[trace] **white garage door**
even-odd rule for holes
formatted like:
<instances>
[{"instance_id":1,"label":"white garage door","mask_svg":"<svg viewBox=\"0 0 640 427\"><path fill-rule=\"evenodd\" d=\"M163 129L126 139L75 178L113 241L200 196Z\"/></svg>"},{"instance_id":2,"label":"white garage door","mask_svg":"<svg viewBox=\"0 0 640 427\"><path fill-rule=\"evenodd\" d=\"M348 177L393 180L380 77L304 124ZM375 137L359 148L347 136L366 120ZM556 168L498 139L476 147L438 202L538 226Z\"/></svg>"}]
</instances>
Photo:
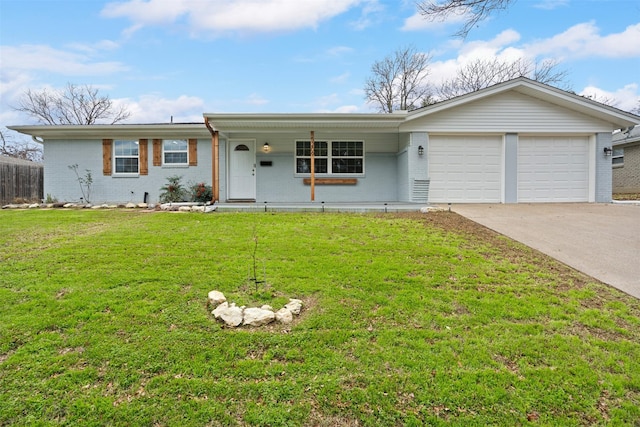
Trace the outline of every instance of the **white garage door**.
<instances>
[{"instance_id":1,"label":"white garage door","mask_svg":"<svg viewBox=\"0 0 640 427\"><path fill-rule=\"evenodd\" d=\"M475 203L479 202L492 203L501 202L502 137L498 136L431 136L429 142L428 152L430 181L429 194L429 201L436 203Z\"/></svg>"},{"instance_id":2,"label":"white garage door","mask_svg":"<svg viewBox=\"0 0 640 427\"><path fill-rule=\"evenodd\" d=\"M589 174L589 167L588 138L584 137L520 137L518 144L518 202L588 202Z\"/></svg>"}]
</instances>

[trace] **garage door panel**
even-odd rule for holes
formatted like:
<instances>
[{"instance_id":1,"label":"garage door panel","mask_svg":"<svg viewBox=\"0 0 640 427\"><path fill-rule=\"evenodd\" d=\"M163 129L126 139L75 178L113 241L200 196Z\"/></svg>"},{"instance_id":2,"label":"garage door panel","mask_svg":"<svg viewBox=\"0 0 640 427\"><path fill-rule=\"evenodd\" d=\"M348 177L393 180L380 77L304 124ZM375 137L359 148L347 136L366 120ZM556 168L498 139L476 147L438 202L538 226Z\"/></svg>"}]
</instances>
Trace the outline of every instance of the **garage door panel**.
<instances>
[{"instance_id":1,"label":"garage door panel","mask_svg":"<svg viewBox=\"0 0 640 427\"><path fill-rule=\"evenodd\" d=\"M452 202L462 203L483 202L501 202L502 137L496 136L486 137L478 136L431 136L428 153L430 182L430 201L435 203Z\"/></svg>"},{"instance_id":2,"label":"garage door panel","mask_svg":"<svg viewBox=\"0 0 640 427\"><path fill-rule=\"evenodd\" d=\"M520 137L518 144L518 202L574 202L588 201L588 139L583 137Z\"/></svg>"}]
</instances>

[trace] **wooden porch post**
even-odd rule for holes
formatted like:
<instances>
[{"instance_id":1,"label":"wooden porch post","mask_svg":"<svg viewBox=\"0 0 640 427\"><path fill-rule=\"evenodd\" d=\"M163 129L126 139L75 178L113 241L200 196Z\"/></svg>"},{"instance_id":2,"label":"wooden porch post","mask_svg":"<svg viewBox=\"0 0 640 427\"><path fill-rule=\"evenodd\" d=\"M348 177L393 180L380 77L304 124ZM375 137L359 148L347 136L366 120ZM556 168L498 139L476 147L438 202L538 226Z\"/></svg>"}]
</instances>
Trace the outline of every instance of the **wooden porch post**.
<instances>
[{"instance_id":1,"label":"wooden porch post","mask_svg":"<svg viewBox=\"0 0 640 427\"><path fill-rule=\"evenodd\" d=\"M207 128L210 132L212 136L212 182L213 198L212 202L219 201L219 136L219 132L213 129L210 124L207 118L205 116L205 124Z\"/></svg>"},{"instance_id":2,"label":"wooden porch post","mask_svg":"<svg viewBox=\"0 0 640 427\"><path fill-rule=\"evenodd\" d=\"M314 131L310 131L310 164L311 162L310 169L311 167L310 174L311 201L315 201L315 150Z\"/></svg>"}]
</instances>

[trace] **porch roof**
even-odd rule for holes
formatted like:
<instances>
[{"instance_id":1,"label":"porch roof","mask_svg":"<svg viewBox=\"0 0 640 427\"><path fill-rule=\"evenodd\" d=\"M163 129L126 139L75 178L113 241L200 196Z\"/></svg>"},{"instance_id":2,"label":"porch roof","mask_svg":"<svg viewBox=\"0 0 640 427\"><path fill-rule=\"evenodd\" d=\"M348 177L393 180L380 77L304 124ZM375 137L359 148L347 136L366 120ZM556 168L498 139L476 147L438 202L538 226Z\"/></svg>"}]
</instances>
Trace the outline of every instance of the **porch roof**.
<instances>
[{"instance_id":1,"label":"porch roof","mask_svg":"<svg viewBox=\"0 0 640 427\"><path fill-rule=\"evenodd\" d=\"M352 130L362 132L378 132L382 131L393 132L398 132L400 124L404 122L407 115L407 111L400 111L389 114L354 114L332 113L294 114L279 114L205 113L204 118L213 129L223 133L248 131L275 132L291 132L325 130Z\"/></svg>"}]
</instances>

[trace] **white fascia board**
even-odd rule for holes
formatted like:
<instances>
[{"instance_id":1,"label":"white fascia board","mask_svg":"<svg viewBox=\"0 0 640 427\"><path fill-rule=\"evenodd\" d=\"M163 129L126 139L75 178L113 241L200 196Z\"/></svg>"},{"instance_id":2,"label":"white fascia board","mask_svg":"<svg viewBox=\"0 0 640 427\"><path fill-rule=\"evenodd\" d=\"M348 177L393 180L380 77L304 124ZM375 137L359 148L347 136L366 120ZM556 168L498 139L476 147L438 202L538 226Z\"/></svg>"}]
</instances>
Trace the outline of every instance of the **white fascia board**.
<instances>
[{"instance_id":1,"label":"white fascia board","mask_svg":"<svg viewBox=\"0 0 640 427\"><path fill-rule=\"evenodd\" d=\"M222 132L261 131L265 132L272 131L330 130L334 129L360 131L379 131L384 130L397 132L399 127L404 121L407 115L406 111L387 114L349 114L329 113L307 114L219 114L205 113L204 117L214 129Z\"/></svg>"},{"instance_id":2,"label":"white fascia board","mask_svg":"<svg viewBox=\"0 0 640 427\"><path fill-rule=\"evenodd\" d=\"M207 138L211 135L203 123L190 123L188 124L138 124L122 125L118 124L112 125L41 125L7 126L12 130L45 140L50 139L101 139L108 138L112 139L125 138L139 139L144 138Z\"/></svg>"}]
</instances>

